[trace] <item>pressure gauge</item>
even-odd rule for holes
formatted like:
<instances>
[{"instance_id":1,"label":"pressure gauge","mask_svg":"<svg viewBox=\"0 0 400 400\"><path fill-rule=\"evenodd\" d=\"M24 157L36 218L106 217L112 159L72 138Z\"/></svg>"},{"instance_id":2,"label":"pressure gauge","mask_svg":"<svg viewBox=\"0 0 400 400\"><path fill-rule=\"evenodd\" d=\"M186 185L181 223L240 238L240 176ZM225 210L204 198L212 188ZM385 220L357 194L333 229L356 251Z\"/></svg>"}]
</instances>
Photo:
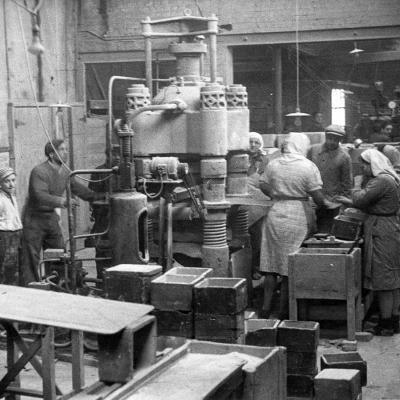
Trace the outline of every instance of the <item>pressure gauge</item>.
<instances>
[{"instance_id":1,"label":"pressure gauge","mask_svg":"<svg viewBox=\"0 0 400 400\"><path fill-rule=\"evenodd\" d=\"M397 105L396 101L392 101L394 100L388 102L388 107L393 110L394 109L398 106Z\"/></svg>"}]
</instances>

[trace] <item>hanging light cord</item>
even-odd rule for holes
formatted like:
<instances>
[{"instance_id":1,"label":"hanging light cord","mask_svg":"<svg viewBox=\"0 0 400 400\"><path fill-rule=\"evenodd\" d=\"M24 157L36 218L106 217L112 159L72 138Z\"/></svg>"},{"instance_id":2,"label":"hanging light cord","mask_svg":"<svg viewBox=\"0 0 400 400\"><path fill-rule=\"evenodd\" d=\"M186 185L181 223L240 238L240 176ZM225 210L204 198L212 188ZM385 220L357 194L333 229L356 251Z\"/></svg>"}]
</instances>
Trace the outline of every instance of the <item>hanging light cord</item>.
<instances>
[{"instance_id":1,"label":"hanging light cord","mask_svg":"<svg viewBox=\"0 0 400 400\"><path fill-rule=\"evenodd\" d=\"M296 51L296 112L300 110L299 93L299 41L299 11L298 0L296 0L295 4L296 6L296 13L295 18L296 24L295 31Z\"/></svg>"},{"instance_id":2,"label":"hanging light cord","mask_svg":"<svg viewBox=\"0 0 400 400\"><path fill-rule=\"evenodd\" d=\"M62 164L67 170L68 172L72 172L68 165L63 161L53 144L49 133L47 129L41 113L33 82L33 76L28 56L28 52L24 30L22 21L22 17L20 12L20 8L17 8L18 17L20 30L24 48L24 52L26 64L28 75L28 81L29 81L36 109L44 132L54 151L56 153ZM76 177L84 181L89 182L100 182L104 180L108 179L113 175L110 175L105 178L97 180L88 179L76 174Z\"/></svg>"}]
</instances>

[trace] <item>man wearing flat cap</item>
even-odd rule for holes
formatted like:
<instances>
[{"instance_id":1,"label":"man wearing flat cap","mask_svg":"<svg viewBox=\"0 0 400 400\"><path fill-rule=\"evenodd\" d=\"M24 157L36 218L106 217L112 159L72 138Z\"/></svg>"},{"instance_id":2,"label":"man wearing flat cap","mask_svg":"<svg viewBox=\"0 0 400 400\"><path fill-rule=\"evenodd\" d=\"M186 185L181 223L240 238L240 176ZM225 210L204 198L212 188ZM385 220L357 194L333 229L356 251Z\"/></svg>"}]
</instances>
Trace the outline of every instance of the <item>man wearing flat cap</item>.
<instances>
[{"instance_id":1,"label":"man wearing flat cap","mask_svg":"<svg viewBox=\"0 0 400 400\"><path fill-rule=\"evenodd\" d=\"M319 169L323 183L323 192L329 200L333 200L336 195L343 195L349 197L353 185L352 180L352 166L350 156L340 147L340 143L345 137L345 131L341 126L335 125L329 125L325 130L325 143L312 146L309 152L308 158L316 164ZM317 209L317 218L318 232L325 233L329 233L333 223L333 219L339 211L339 209L333 210L322 209Z\"/></svg>"},{"instance_id":2,"label":"man wearing flat cap","mask_svg":"<svg viewBox=\"0 0 400 400\"><path fill-rule=\"evenodd\" d=\"M0 283L10 285L19 285L19 262L20 248L22 233L22 226L15 195L15 190L16 178L14 170L8 167L0 168Z\"/></svg>"}]
</instances>

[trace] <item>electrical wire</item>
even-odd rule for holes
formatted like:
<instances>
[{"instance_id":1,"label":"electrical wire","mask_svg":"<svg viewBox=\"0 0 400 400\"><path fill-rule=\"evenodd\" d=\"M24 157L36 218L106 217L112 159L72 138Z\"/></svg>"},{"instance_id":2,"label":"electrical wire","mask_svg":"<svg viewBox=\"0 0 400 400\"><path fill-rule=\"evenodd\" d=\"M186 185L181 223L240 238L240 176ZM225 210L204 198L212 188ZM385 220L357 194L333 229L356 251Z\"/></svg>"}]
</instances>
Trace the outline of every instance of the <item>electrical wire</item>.
<instances>
[{"instance_id":1,"label":"electrical wire","mask_svg":"<svg viewBox=\"0 0 400 400\"><path fill-rule=\"evenodd\" d=\"M16 0L12 0L12 2L16 4L18 6L22 8L31 14L35 16L37 15L37 10L35 13L35 11L30 9L26 6L22 4L21 4L17 1Z\"/></svg>"},{"instance_id":2,"label":"electrical wire","mask_svg":"<svg viewBox=\"0 0 400 400\"><path fill-rule=\"evenodd\" d=\"M143 190L146 195L147 196L151 199L154 199L158 197L162 194L164 187L164 183L161 175L160 173L160 178L161 182L159 191L156 193L148 193L146 186L146 180L147 179L143 178Z\"/></svg>"},{"instance_id":3,"label":"electrical wire","mask_svg":"<svg viewBox=\"0 0 400 400\"><path fill-rule=\"evenodd\" d=\"M299 11L298 0L295 1L296 11L296 20L295 18L296 26L295 38L296 44L296 107L297 107L296 111L300 109L300 105L299 100L300 99L299 92Z\"/></svg>"},{"instance_id":4,"label":"electrical wire","mask_svg":"<svg viewBox=\"0 0 400 400\"><path fill-rule=\"evenodd\" d=\"M28 74L28 78L34 100L35 105L43 131L51 145L54 152L57 156L63 166L71 173L72 171L67 164L63 161L54 145L53 146L52 140L44 122L42 114L40 110L37 97L34 86L33 80L33 76L29 61L27 44L22 22L22 18L20 8L17 8L18 17L24 49L25 60ZM75 176L83 181L96 183L97 182L101 182L106 179L94 180L88 179L78 175ZM107 178L108 179L113 175L109 175Z\"/></svg>"}]
</instances>

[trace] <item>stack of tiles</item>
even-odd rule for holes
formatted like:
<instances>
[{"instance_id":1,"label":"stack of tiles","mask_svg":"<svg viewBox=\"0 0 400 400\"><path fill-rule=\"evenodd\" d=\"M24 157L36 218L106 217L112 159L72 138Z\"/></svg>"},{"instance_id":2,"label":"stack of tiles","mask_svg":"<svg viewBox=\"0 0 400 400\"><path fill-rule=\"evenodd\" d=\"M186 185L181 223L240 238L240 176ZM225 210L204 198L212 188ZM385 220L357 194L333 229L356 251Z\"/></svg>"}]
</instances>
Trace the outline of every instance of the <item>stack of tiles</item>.
<instances>
[{"instance_id":1,"label":"stack of tiles","mask_svg":"<svg viewBox=\"0 0 400 400\"><path fill-rule=\"evenodd\" d=\"M287 382L288 396L305 397L310 397L313 393L313 381L314 377L317 373L317 350L319 339L319 323L308 321L290 321L286 320L281 322L278 328L278 336L277 345L286 347L287 351Z\"/></svg>"},{"instance_id":2,"label":"stack of tiles","mask_svg":"<svg viewBox=\"0 0 400 400\"><path fill-rule=\"evenodd\" d=\"M207 278L195 285L195 338L199 340L205 340L226 343L238 343L242 344L244 341L244 311L247 305L247 287L245 279L235 278Z\"/></svg>"},{"instance_id":3,"label":"stack of tiles","mask_svg":"<svg viewBox=\"0 0 400 400\"><path fill-rule=\"evenodd\" d=\"M105 292L108 299L137 303L150 304L150 289L151 281L162 274L162 267L159 265L121 264L116 266L106 269L104 273L105 285Z\"/></svg>"},{"instance_id":4,"label":"stack of tiles","mask_svg":"<svg viewBox=\"0 0 400 400\"><path fill-rule=\"evenodd\" d=\"M165 336L178 336L190 338L194 338L193 289L195 284L199 283L208 275L212 272L212 269L202 268L176 267L151 282L151 303L155 308L154 314L157 318L158 334Z\"/></svg>"}]
</instances>

